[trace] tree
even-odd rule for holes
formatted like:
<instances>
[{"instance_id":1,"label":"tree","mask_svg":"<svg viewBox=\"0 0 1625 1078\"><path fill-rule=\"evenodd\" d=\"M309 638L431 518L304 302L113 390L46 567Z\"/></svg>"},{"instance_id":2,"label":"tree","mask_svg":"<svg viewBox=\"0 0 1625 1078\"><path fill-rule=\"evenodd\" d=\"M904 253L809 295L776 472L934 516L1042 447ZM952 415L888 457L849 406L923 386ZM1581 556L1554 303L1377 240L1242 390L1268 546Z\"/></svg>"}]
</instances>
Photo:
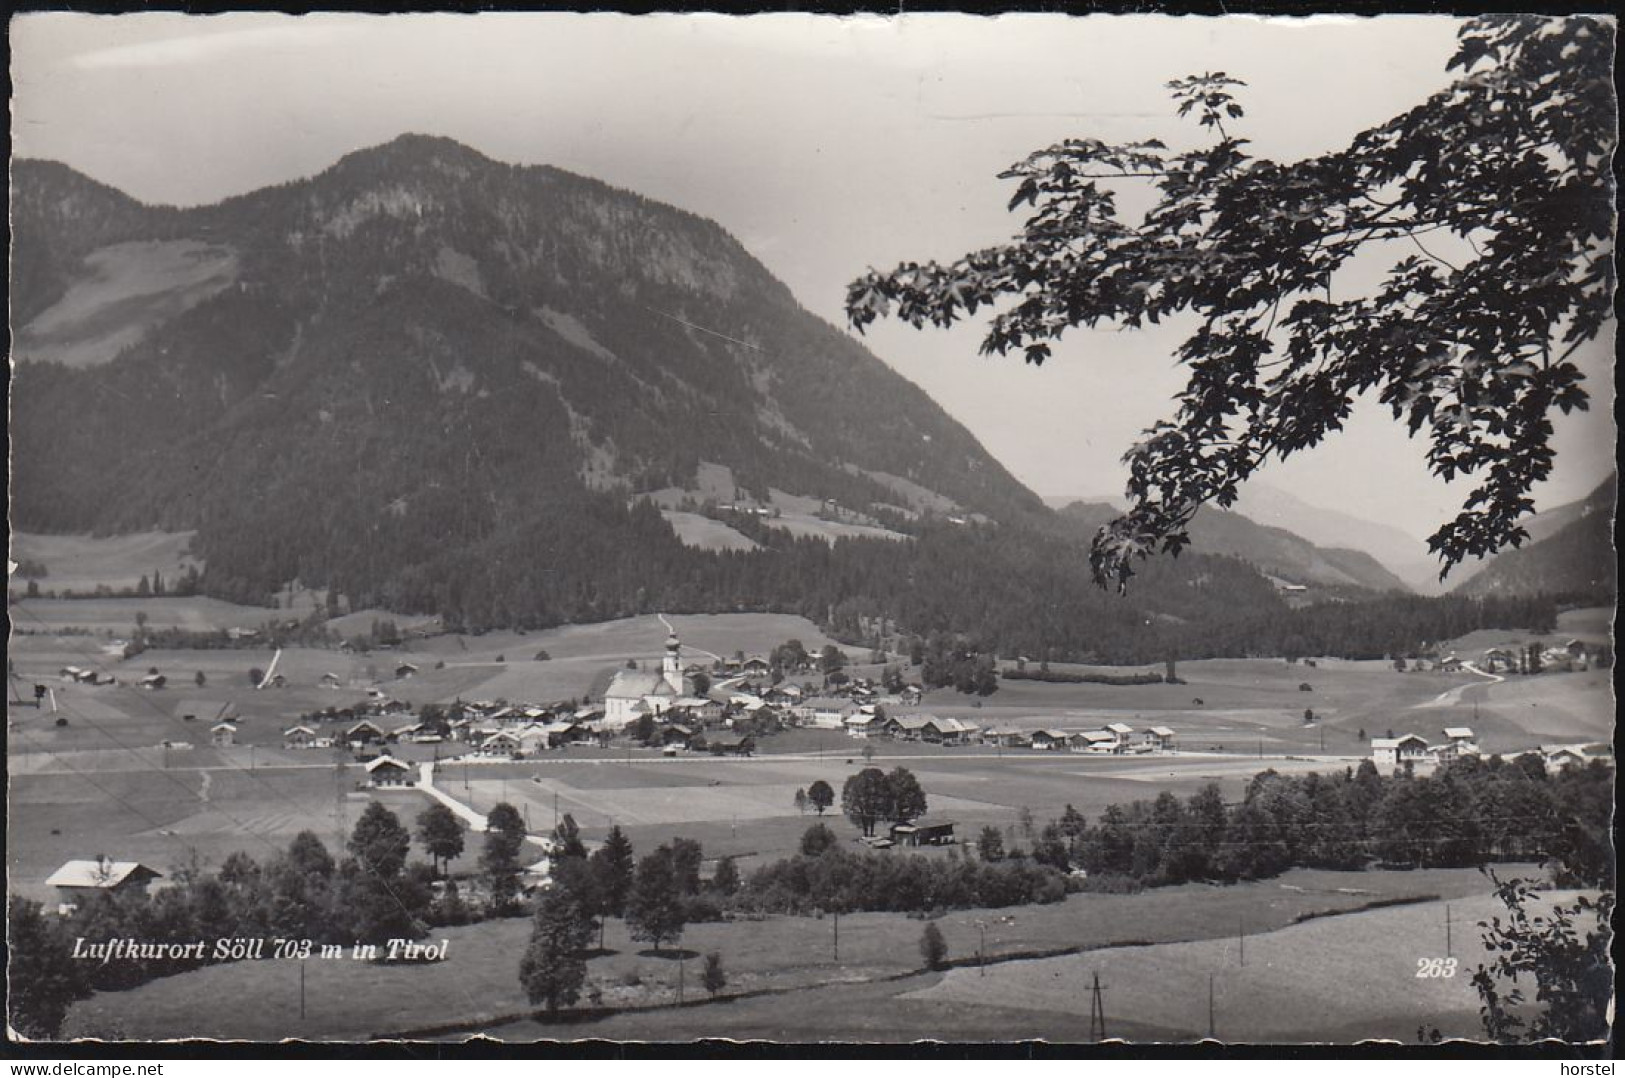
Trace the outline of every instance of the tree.
<instances>
[{"instance_id":1,"label":"tree","mask_svg":"<svg viewBox=\"0 0 1625 1078\"><path fill-rule=\"evenodd\" d=\"M646 745L652 744L658 734L658 726L654 718L646 713L639 716L633 723L630 729L630 736L635 740Z\"/></svg>"},{"instance_id":2,"label":"tree","mask_svg":"<svg viewBox=\"0 0 1625 1078\"><path fill-rule=\"evenodd\" d=\"M737 892L741 883L740 876L735 860L730 856L725 856L719 860L712 882L713 889L723 896L730 896Z\"/></svg>"},{"instance_id":3,"label":"tree","mask_svg":"<svg viewBox=\"0 0 1625 1078\"><path fill-rule=\"evenodd\" d=\"M576 1003L586 977L586 962L584 952L591 937L591 922L576 893L566 886L555 886L544 893L537 903L530 940L520 963L519 978L532 1004L540 1004L549 1014Z\"/></svg>"},{"instance_id":4,"label":"tree","mask_svg":"<svg viewBox=\"0 0 1625 1078\"><path fill-rule=\"evenodd\" d=\"M827 825L816 823L804 832L799 845L801 854L808 857L816 857L837 845L838 841L834 833Z\"/></svg>"},{"instance_id":5,"label":"tree","mask_svg":"<svg viewBox=\"0 0 1625 1078\"><path fill-rule=\"evenodd\" d=\"M657 952L662 942L676 942L681 936L685 922L684 908L678 887L671 850L664 846L638 860L633 886L627 900L626 920L633 939L651 943Z\"/></svg>"},{"instance_id":6,"label":"tree","mask_svg":"<svg viewBox=\"0 0 1625 1078\"><path fill-rule=\"evenodd\" d=\"M845 666L847 658L843 652L833 644L826 644L821 650L819 659L820 671L827 676L831 674Z\"/></svg>"},{"instance_id":7,"label":"tree","mask_svg":"<svg viewBox=\"0 0 1625 1078\"><path fill-rule=\"evenodd\" d=\"M892 788L884 772L876 768L866 768L847 778L842 791L842 811L867 836L873 835L876 823L893 818L893 797Z\"/></svg>"},{"instance_id":8,"label":"tree","mask_svg":"<svg viewBox=\"0 0 1625 1078\"><path fill-rule=\"evenodd\" d=\"M680 895L687 896L698 893L700 889L700 868L703 861L703 852L701 844L696 840L679 837L673 839L669 847L674 879Z\"/></svg>"},{"instance_id":9,"label":"tree","mask_svg":"<svg viewBox=\"0 0 1625 1078\"><path fill-rule=\"evenodd\" d=\"M264 673L259 667L252 667L248 672L248 677L250 682L253 686L258 687L264 679Z\"/></svg>"},{"instance_id":10,"label":"tree","mask_svg":"<svg viewBox=\"0 0 1625 1078\"><path fill-rule=\"evenodd\" d=\"M387 880L398 876L405 863L410 844L410 836L396 815L378 802L370 802L355 826L347 846L348 851L362 869L371 874Z\"/></svg>"},{"instance_id":11,"label":"tree","mask_svg":"<svg viewBox=\"0 0 1625 1078\"><path fill-rule=\"evenodd\" d=\"M990 862L1000 861L1004 859L1004 846L1002 836L996 827L989 825L984 827L977 840L977 846L978 854L983 861Z\"/></svg>"},{"instance_id":12,"label":"tree","mask_svg":"<svg viewBox=\"0 0 1625 1078\"><path fill-rule=\"evenodd\" d=\"M434 802L416 817L418 839L434 861L437 874L443 874L446 863L462 854L464 847L464 837L462 825L450 808L440 802Z\"/></svg>"},{"instance_id":13,"label":"tree","mask_svg":"<svg viewBox=\"0 0 1625 1078\"><path fill-rule=\"evenodd\" d=\"M928 969L937 970L943 968L947 953L946 942L938 926L933 922L928 922L923 931L919 944L921 954Z\"/></svg>"},{"instance_id":14,"label":"tree","mask_svg":"<svg viewBox=\"0 0 1625 1078\"><path fill-rule=\"evenodd\" d=\"M610 829L603 845L592 853L589 860L599 877L604 896L605 912L623 917L627 898L633 883L635 869L633 847L617 824Z\"/></svg>"},{"instance_id":15,"label":"tree","mask_svg":"<svg viewBox=\"0 0 1625 1078\"><path fill-rule=\"evenodd\" d=\"M820 816L833 805L835 799L834 790L827 781L820 779L814 781L807 789L807 796L808 800Z\"/></svg>"},{"instance_id":16,"label":"tree","mask_svg":"<svg viewBox=\"0 0 1625 1078\"><path fill-rule=\"evenodd\" d=\"M201 688L205 686L207 681L205 673L200 670L196 672L194 679L196 685Z\"/></svg>"},{"instance_id":17,"label":"tree","mask_svg":"<svg viewBox=\"0 0 1625 1078\"><path fill-rule=\"evenodd\" d=\"M945 327L986 307L996 309L981 350L1042 363L1068 330L1111 324L1134 327L1183 314L1196 324L1177 355L1191 372L1172 421L1155 424L1128 454L1130 510L1098 533L1090 559L1097 583L1125 586L1134 560L1188 545L1187 526L1202 504L1234 505L1239 485L1268 460L1311 448L1342 427L1355 398L1370 391L1415 435L1426 429L1429 468L1442 479L1483 475L1456 517L1429 537L1443 569L1528 538L1518 520L1533 509L1529 490L1552 469L1551 414L1588 406L1574 351L1597 337L1612 309L1612 220L1609 163L1614 141L1611 27L1598 17L1491 15L1464 23L1448 69L1461 77L1424 102L1331 152L1287 165L1253 157L1227 126L1243 118L1239 80L1214 72L1168 83L1180 117L1193 115L1212 141L1177 152L1156 139L1116 145L1078 137L1036 152L1001 175L1019 182L1009 207L1032 206L1023 234L1004 246L969 254L951 265L904 263L888 273L872 271L849 286L847 318L860 331L881 315ZM1141 217L1120 218L1118 197L1149 181L1156 202ZM1363 288L1340 273L1359 260L1358 274L1383 273L1380 285Z\"/></svg>"},{"instance_id":18,"label":"tree","mask_svg":"<svg viewBox=\"0 0 1625 1078\"><path fill-rule=\"evenodd\" d=\"M486 836L480 859L481 869L489 891L491 909L499 915L509 912L518 900L521 868L519 861L524 839L524 825L516 809L504 801L496 805L488 815Z\"/></svg>"},{"instance_id":19,"label":"tree","mask_svg":"<svg viewBox=\"0 0 1625 1078\"><path fill-rule=\"evenodd\" d=\"M702 984L711 996L715 997L727 984L727 980L719 953L712 951L705 956L704 967L702 974Z\"/></svg>"},{"instance_id":20,"label":"tree","mask_svg":"<svg viewBox=\"0 0 1625 1078\"><path fill-rule=\"evenodd\" d=\"M907 823L927 813L926 795L916 777L906 768L900 766L893 769L887 777L891 800L890 819L896 822Z\"/></svg>"},{"instance_id":21,"label":"tree","mask_svg":"<svg viewBox=\"0 0 1625 1078\"><path fill-rule=\"evenodd\" d=\"M809 801L807 791L803 788L797 788L794 795L793 804L799 814L804 814L807 809Z\"/></svg>"},{"instance_id":22,"label":"tree","mask_svg":"<svg viewBox=\"0 0 1625 1078\"><path fill-rule=\"evenodd\" d=\"M335 867L333 859L319 837L312 831L306 830L298 833L290 843L287 855L289 865L301 875L310 878L328 879L332 875Z\"/></svg>"},{"instance_id":23,"label":"tree","mask_svg":"<svg viewBox=\"0 0 1625 1078\"><path fill-rule=\"evenodd\" d=\"M1539 893L1522 880L1500 880L1488 872L1498 896L1510 914L1506 923L1497 918L1479 924L1486 949L1493 958L1477 968L1471 980L1481 999L1481 1015L1487 1035L1499 1042L1527 1042L1551 1038L1571 1043L1605 1039L1608 1035L1614 984L1609 954L1614 894L1607 890L1594 900L1581 895L1572 905L1556 904L1546 916L1531 908L1540 902ZM1520 982L1525 977L1534 984L1533 1008ZM1596 926L1589 929L1577 922L1589 916Z\"/></svg>"},{"instance_id":24,"label":"tree","mask_svg":"<svg viewBox=\"0 0 1625 1078\"><path fill-rule=\"evenodd\" d=\"M20 1036L33 1040L56 1040L71 1004L89 991L82 983L72 953L72 943L60 919L45 918L40 903L10 895L8 902L7 1020Z\"/></svg>"},{"instance_id":25,"label":"tree","mask_svg":"<svg viewBox=\"0 0 1625 1078\"><path fill-rule=\"evenodd\" d=\"M570 814L564 813L554 830L555 844L551 855L555 863L561 860L570 859L586 860L587 854L586 848L580 836L580 828Z\"/></svg>"}]
</instances>

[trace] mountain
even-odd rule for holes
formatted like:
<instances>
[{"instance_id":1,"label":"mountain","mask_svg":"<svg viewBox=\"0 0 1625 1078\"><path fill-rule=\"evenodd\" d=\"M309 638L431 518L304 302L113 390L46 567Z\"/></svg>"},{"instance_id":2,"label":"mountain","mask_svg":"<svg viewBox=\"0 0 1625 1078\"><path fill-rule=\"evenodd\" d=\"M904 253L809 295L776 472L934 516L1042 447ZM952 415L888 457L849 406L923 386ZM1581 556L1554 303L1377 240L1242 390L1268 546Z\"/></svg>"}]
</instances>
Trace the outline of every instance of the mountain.
<instances>
[{"instance_id":1,"label":"mountain","mask_svg":"<svg viewBox=\"0 0 1625 1078\"><path fill-rule=\"evenodd\" d=\"M1470 597L1515 597L1545 595L1562 600L1613 605L1617 600L1617 560L1612 535L1616 500L1616 478L1612 476L1584 499L1555 508L1531 518L1525 525L1533 541L1494 556L1475 574L1454 588L1452 593Z\"/></svg>"},{"instance_id":2,"label":"mountain","mask_svg":"<svg viewBox=\"0 0 1625 1078\"><path fill-rule=\"evenodd\" d=\"M1205 505L1194 517L1190 530L1192 552L1231 557L1249 563L1283 585L1308 587L1316 590L1356 588L1377 591L1410 592L1405 582L1363 551L1335 547L1321 547L1285 528L1264 526L1239 513ZM1093 500L1071 503L1061 514L1088 535L1119 514L1113 505Z\"/></svg>"},{"instance_id":3,"label":"mountain","mask_svg":"<svg viewBox=\"0 0 1625 1078\"><path fill-rule=\"evenodd\" d=\"M477 469L481 485L570 484L621 492L691 484L702 461L729 467L742 488L766 497L770 486L859 509L896 502L898 479L993 520L1039 519L1044 507L924 394L848 337L802 310L783 286L716 224L559 169L502 165L450 140L406 135L384 146L351 154L318 176L198 209L170 210L145 207L56 163L19 161L12 177L15 234L13 299L17 337L16 525L43 529L201 526L209 513L235 514L245 492L263 502L314 490L355 499L362 514L426 511ZM358 468L385 451L397 460Z\"/></svg>"}]
</instances>

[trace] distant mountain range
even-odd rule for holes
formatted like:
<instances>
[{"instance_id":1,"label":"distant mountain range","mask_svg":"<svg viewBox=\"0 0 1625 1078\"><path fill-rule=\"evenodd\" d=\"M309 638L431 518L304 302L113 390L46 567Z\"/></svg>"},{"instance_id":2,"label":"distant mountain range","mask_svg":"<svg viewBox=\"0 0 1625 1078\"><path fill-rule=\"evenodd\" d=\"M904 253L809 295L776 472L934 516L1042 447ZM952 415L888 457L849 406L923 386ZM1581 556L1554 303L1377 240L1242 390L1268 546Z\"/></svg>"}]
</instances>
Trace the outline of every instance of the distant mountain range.
<instances>
[{"instance_id":1,"label":"distant mountain range","mask_svg":"<svg viewBox=\"0 0 1625 1078\"><path fill-rule=\"evenodd\" d=\"M1611 476L1585 499L1538 514L1524 524L1531 538L1523 547L1501 552L1453 589L1454 594L1476 597L1548 595L1567 600L1613 605L1617 600L1617 557L1612 536L1617 499L1617 477Z\"/></svg>"},{"instance_id":2,"label":"distant mountain range","mask_svg":"<svg viewBox=\"0 0 1625 1078\"><path fill-rule=\"evenodd\" d=\"M1317 592L1350 588L1383 591L1410 592L1408 585L1367 552L1343 547L1322 547L1285 528L1262 525L1242 513L1209 507L1199 510L1190 528L1192 552L1233 557L1253 565L1286 589L1309 588ZM1061 514L1089 535L1121 512L1111 502L1079 501L1060 509Z\"/></svg>"},{"instance_id":3,"label":"distant mountain range","mask_svg":"<svg viewBox=\"0 0 1625 1078\"><path fill-rule=\"evenodd\" d=\"M1127 663L1180 654L1244 654L1252 645L1232 628L1243 613L1269 648L1289 591L1364 597L1404 585L1367 554L1213 510L1199 517L1194 553L1146 563L1127 597L1102 592L1088 580L1087 543L1105 508L1052 512L924 393L839 330L812 315L719 225L560 169L504 165L448 139L411 135L348 155L318 175L194 209L146 206L59 163L12 163L12 525L21 531L110 533L193 529L209 595L261 603L290 581L344 595L352 606L443 616L449 625L535 627L655 611L777 610L803 614L857 639L883 631L959 631L1014 652ZM1384 653L1424 629L1386 635L1373 614L1354 650ZM715 539L708 550L683 543L670 520ZM1327 616L1312 637L1335 644L1345 620Z\"/></svg>"}]
</instances>

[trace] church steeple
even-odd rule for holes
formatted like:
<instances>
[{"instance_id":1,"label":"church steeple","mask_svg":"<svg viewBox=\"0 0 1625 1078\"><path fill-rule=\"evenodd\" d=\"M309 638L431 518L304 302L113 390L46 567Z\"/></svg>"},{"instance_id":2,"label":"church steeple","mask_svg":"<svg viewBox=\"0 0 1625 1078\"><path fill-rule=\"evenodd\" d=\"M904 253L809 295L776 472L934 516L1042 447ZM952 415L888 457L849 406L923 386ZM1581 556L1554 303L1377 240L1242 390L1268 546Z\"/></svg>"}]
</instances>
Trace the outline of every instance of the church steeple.
<instances>
[{"instance_id":1,"label":"church steeple","mask_svg":"<svg viewBox=\"0 0 1625 1078\"><path fill-rule=\"evenodd\" d=\"M665 680L679 693L683 691L683 681L680 657L680 642L674 631L667 638L665 644L665 654L662 661L662 672Z\"/></svg>"}]
</instances>

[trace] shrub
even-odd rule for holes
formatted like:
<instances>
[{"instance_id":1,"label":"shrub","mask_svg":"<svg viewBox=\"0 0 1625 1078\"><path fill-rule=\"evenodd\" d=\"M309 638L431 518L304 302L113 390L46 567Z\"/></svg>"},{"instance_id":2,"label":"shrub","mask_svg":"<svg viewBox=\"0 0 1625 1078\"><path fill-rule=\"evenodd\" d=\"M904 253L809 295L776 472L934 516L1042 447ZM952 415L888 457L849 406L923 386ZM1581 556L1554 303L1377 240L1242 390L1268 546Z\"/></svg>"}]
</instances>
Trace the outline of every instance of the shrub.
<instances>
[{"instance_id":1,"label":"shrub","mask_svg":"<svg viewBox=\"0 0 1625 1078\"><path fill-rule=\"evenodd\" d=\"M944 968L947 951L947 945L941 931L935 923L927 923L920 939L919 947L927 968L933 970L938 970Z\"/></svg>"}]
</instances>

